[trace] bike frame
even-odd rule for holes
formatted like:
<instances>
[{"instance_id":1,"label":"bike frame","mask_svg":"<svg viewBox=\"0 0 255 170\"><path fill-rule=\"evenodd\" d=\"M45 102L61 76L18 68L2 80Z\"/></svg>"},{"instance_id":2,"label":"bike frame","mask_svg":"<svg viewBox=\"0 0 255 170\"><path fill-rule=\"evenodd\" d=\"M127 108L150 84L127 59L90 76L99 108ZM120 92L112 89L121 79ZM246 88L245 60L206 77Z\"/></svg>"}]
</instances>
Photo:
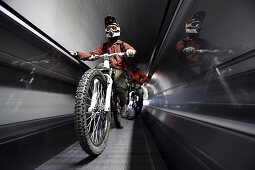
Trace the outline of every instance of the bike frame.
<instances>
[{"instance_id":1,"label":"bike frame","mask_svg":"<svg viewBox=\"0 0 255 170\"><path fill-rule=\"evenodd\" d=\"M134 99L129 101L132 101L132 106L134 101L135 101L135 102L139 100L138 98L138 94L139 94L137 86L138 84L137 83L130 83L131 85L130 89L129 94L128 93L130 100L132 98ZM132 84L133 84L135 85L133 86ZM141 88L141 86L138 87Z\"/></svg>"},{"instance_id":2,"label":"bike frame","mask_svg":"<svg viewBox=\"0 0 255 170\"><path fill-rule=\"evenodd\" d=\"M104 68L99 70L105 70L109 72L104 74L107 80L107 87L105 101L104 111L107 112L109 112L111 108L111 101L112 87L113 83L112 76L113 69L111 68L110 67L109 61L109 57L115 55L124 55L124 53L115 53L111 54L105 53L107 54L100 55L96 55L96 57L103 58L104 60ZM94 109L97 102L98 90L98 85L99 81L97 80L94 81L94 86L92 98L91 105L88 109L89 112L93 111L93 107Z\"/></svg>"}]
</instances>

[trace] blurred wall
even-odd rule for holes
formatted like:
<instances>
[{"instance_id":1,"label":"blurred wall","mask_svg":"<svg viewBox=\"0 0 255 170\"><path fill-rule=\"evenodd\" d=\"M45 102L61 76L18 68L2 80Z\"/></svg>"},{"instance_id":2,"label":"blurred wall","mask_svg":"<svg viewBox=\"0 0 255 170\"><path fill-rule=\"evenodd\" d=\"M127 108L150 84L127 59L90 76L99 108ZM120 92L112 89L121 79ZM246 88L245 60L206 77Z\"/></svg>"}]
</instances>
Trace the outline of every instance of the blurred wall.
<instances>
[{"instance_id":1,"label":"blurred wall","mask_svg":"<svg viewBox=\"0 0 255 170\"><path fill-rule=\"evenodd\" d=\"M83 72L87 69L85 65L81 65L75 60L66 55L60 48L56 48L33 33L33 29L18 23L19 20L11 15L3 12L3 8L1 6L0 19L0 70L0 125L4 125L50 117L68 115L73 114L74 104L74 97L77 84Z\"/></svg>"},{"instance_id":2,"label":"blurred wall","mask_svg":"<svg viewBox=\"0 0 255 170\"><path fill-rule=\"evenodd\" d=\"M182 4L167 35L165 40L163 43L154 63L152 64L151 71L156 72L153 77L156 83L157 81L159 86L155 85L158 91L162 91L176 86L185 80L177 74L180 70L180 56L178 56L176 49L176 43L187 36L185 33L185 24L190 17L195 13L202 10L206 13L202 27L200 37L208 41L218 49L223 49L232 50L236 53L232 55L227 55L219 58L225 61L235 58L255 48L255 38L254 29L255 25L254 18L254 14L255 2L250 0L246 1L239 0L235 1L228 0L226 1L215 0L217 1L203 0L196 0L189 4L185 0ZM209 56L205 56L204 58L209 58Z\"/></svg>"},{"instance_id":3,"label":"blurred wall","mask_svg":"<svg viewBox=\"0 0 255 170\"><path fill-rule=\"evenodd\" d=\"M9 5L31 22L68 50L72 50L88 52L95 50L97 46L106 41L104 29L104 16L111 15L115 16L119 23L121 28L121 35L120 39L128 43L136 49L138 53L133 60L142 64L149 60L157 34L159 31L168 2L167 0L160 0L160 4L157 0L130 0L126 1L112 0L76 0L72 1L68 0L53 0L49 1L37 0L3 0ZM97 62L86 62L89 66L94 67Z\"/></svg>"},{"instance_id":4,"label":"blurred wall","mask_svg":"<svg viewBox=\"0 0 255 170\"><path fill-rule=\"evenodd\" d=\"M151 67L150 71L155 72L152 77L149 87L155 93L149 95L151 100L149 105L180 110L191 111L196 113L207 114L239 120L254 121L254 117L251 113L255 102L254 97L255 92L253 87L254 81L255 59L254 55L255 39L253 32L255 25L254 15L255 1L223 1L195 0L194 3L183 2L174 19L173 23L170 27L165 39L157 56ZM176 47L177 42L188 36L185 32L185 24L192 15L202 10L206 13L200 34L200 38L209 41L213 46L211 50L217 49L224 51L232 51L233 53L223 52L222 54L208 53L202 54L199 58L202 62L196 65L183 67L180 65L181 57L177 52Z\"/></svg>"}]
</instances>

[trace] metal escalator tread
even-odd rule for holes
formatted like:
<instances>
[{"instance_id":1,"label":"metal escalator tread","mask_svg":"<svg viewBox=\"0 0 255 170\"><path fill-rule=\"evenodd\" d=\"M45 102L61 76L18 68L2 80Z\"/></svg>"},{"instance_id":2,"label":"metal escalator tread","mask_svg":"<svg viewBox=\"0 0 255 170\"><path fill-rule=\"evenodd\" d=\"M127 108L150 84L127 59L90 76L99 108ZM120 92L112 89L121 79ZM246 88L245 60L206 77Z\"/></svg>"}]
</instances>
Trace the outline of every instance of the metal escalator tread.
<instances>
[{"instance_id":1,"label":"metal escalator tread","mask_svg":"<svg viewBox=\"0 0 255 170\"><path fill-rule=\"evenodd\" d=\"M165 164L158 150L158 149L141 117L139 117L133 121L125 120L121 120L124 127L123 129L110 128L110 135L108 139L107 145L103 153L97 157L93 158L86 154L81 148L78 142L75 143L36 169L39 170L57 170L74 169L109 170L118 169L143 170L155 170L157 169L162 170L167 169Z\"/></svg>"}]
</instances>

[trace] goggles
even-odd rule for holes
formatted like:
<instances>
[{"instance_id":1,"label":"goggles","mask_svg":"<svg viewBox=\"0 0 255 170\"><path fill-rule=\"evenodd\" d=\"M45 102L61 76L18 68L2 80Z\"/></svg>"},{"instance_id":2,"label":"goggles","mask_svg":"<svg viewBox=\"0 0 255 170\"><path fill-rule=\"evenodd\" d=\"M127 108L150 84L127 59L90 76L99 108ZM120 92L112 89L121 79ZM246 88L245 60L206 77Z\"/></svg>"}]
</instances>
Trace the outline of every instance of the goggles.
<instances>
[{"instance_id":1,"label":"goggles","mask_svg":"<svg viewBox=\"0 0 255 170\"><path fill-rule=\"evenodd\" d=\"M196 28L202 23L199 21L191 21L192 22L188 24L187 23L185 27L186 29L189 28Z\"/></svg>"},{"instance_id":2,"label":"goggles","mask_svg":"<svg viewBox=\"0 0 255 170\"><path fill-rule=\"evenodd\" d=\"M106 31L110 31L111 30L115 31L120 30L120 28L114 25L110 25L106 27L105 30Z\"/></svg>"}]
</instances>

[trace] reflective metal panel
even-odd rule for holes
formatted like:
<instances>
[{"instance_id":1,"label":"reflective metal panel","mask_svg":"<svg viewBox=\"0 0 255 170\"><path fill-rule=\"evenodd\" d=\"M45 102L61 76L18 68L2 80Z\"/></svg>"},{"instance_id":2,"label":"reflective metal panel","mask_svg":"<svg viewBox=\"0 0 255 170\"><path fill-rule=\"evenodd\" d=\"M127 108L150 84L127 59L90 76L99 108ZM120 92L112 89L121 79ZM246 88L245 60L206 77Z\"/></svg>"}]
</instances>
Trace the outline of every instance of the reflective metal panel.
<instances>
[{"instance_id":1,"label":"reflective metal panel","mask_svg":"<svg viewBox=\"0 0 255 170\"><path fill-rule=\"evenodd\" d=\"M254 1L210 1L198 0L190 4L184 1L178 10L175 19L157 56L151 67L150 72L155 72L148 87L153 94L150 93L151 101L147 102L151 105L180 110L190 111L203 114L208 114L251 122L255 121L253 114L254 108L254 97L255 92L253 86L255 82L254 76L255 62L254 56L255 38L253 29L255 25L254 18L254 9L255 5ZM194 20L200 24L199 37L194 37L190 34L185 33L185 25L192 24L195 29L197 23L192 23ZM183 48L193 47L196 50L188 53ZM205 14L202 19L195 15L201 11Z\"/></svg>"},{"instance_id":2,"label":"reflective metal panel","mask_svg":"<svg viewBox=\"0 0 255 170\"><path fill-rule=\"evenodd\" d=\"M69 114L73 112L74 104L74 96L77 82L78 82L81 75L87 68L85 65L79 64L79 62L66 53L65 49L63 49L35 29L18 17L14 15L4 7L0 6L1 11L0 12L0 64L0 125L42 118Z\"/></svg>"}]
</instances>

